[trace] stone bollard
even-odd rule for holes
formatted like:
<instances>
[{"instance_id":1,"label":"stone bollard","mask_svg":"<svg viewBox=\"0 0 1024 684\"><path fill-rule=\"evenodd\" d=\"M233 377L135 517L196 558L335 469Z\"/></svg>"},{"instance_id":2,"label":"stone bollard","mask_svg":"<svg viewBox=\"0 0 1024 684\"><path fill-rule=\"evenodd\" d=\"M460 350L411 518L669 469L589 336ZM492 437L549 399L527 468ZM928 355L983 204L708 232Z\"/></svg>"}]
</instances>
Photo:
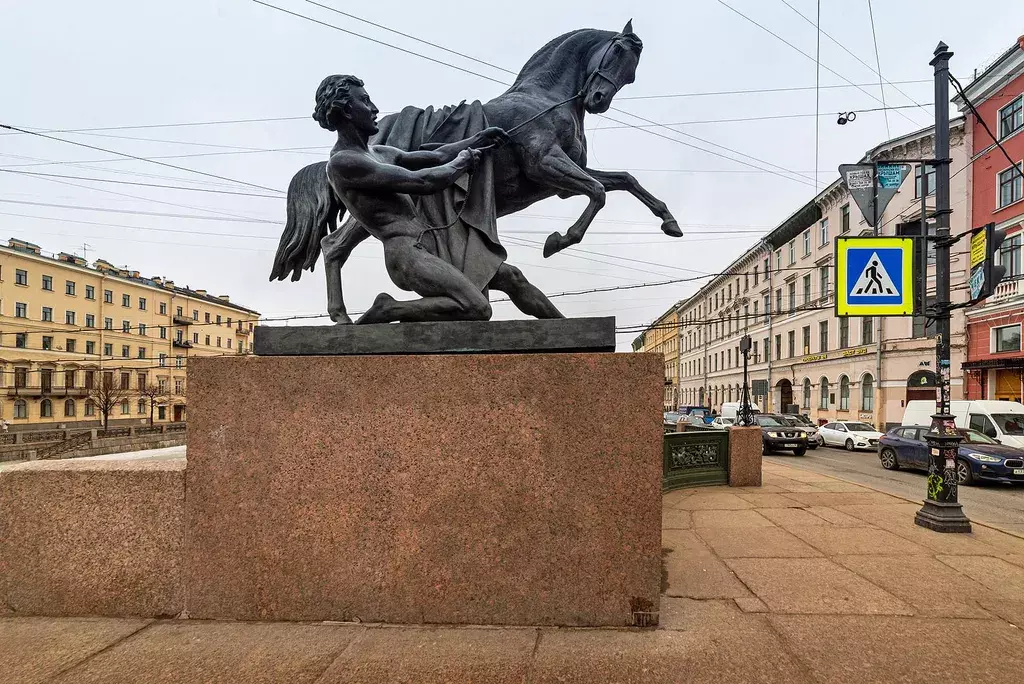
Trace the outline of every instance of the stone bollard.
<instances>
[{"instance_id":1,"label":"stone bollard","mask_svg":"<svg viewBox=\"0 0 1024 684\"><path fill-rule=\"evenodd\" d=\"M733 487L762 486L762 430L758 427L731 427L729 431L729 486Z\"/></svg>"},{"instance_id":2,"label":"stone bollard","mask_svg":"<svg viewBox=\"0 0 1024 684\"><path fill-rule=\"evenodd\" d=\"M689 424L687 420L681 419L677 420L676 427L676 433L682 432L686 432L687 428Z\"/></svg>"}]
</instances>

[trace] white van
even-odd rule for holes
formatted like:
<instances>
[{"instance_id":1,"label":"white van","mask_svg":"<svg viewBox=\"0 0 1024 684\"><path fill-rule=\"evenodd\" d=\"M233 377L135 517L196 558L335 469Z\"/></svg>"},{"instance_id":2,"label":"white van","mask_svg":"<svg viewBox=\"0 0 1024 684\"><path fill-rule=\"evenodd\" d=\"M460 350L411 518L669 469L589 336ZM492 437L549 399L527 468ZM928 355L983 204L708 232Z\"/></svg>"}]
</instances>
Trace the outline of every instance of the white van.
<instances>
[{"instance_id":1,"label":"white van","mask_svg":"<svg viewBox=\"0 0 1024 684\"><path fill-rule=\"evenodd\" d=\"M1017 402L994 400L975 400L973 401L950 401L950 411L954 416L957 427L974 429L992 438L1000 440L1002 444L1024 449L1024 404ZM907 403L903 419L901 425L931 425L931 415L936 412L936 402L915 400Z\"/></svg>"},{"instance_id":2,"label":"white van","mask_svg":"<svg viewBox=\"0 0 1024 684\"><path fill-rule=\"evenodd\" d=\"M735 421L738 417L741 406L741 402L727 402L722 404L721 417L724 418L730 418ZM750 402L751 409L755 413L760 413L761 411L760 407L754 402Z\"/></svg>"}]
</instances>

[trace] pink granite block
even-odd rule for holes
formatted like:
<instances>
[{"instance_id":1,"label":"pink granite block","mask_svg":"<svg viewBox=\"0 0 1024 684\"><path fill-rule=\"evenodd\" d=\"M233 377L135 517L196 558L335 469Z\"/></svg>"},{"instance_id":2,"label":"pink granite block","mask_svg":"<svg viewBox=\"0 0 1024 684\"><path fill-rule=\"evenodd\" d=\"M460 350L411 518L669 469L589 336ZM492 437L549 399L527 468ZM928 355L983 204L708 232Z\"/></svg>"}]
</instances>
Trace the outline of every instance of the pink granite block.
<instances>
[{"instance_id":1,"label":"pink granite block","mask_svg":"<svg viewBox=\"0 0 1024 684\"><path fill-rule=\"evenodd\" d=\"M182 458L162 461L72 460L30 462L0 472L0 597L12 614L46 616L160 617L177 615L184 607L181 563L184 530L185 462Z\"/></svg>"},{"instance_id":2,"label":"pink granite block","mask_svg":"<svg viewBox=\"0 0 1024 684\"><path fill-rule=\"evenodd\" d=\"M580 354L214 358L189 361L190 434L186 509L187 608L192 617L261 620L359 620L405 623L580 625L628 625L635 611L657 610L660 570L662 360L654 354Z\"/></svg>"},{"instance_id":3,"label":"pink granite block","mask_svg":"<svg viewBox=\"0 0 1024 684\"><path fill-rule=\"evenodd\" d=\"M762 430L757 427L732 427L729 431L729 486L736 487L761 486L762 482Z\"/></svg>"}]
</instances>

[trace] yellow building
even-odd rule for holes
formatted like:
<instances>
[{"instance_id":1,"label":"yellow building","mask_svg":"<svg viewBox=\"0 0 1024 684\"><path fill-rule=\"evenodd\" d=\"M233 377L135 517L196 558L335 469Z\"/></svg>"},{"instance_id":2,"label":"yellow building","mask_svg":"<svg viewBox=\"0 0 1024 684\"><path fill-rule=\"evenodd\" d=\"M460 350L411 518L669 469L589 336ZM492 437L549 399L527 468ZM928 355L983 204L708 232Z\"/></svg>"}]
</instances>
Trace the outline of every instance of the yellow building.
<instances>
[{"instance_id":1,"label":"yellow building","mask_svg":"<svg viewBox=\"0 0 1024 684\"><path fill-rule=\"evenodd\" d=\"M148 278L98 259L91 268L84 259L64 252L54 257L44 255L38 245L11 238L7 246L0 246L0 417L11 430L64 427L69 428L98 426L103 422L95 390L103 380L130 391L109 414L110 424L140 424L150 419L151 403L156 423L185 421L186 411L186 367L189 356L251 353L252 331L260 315L255 311L230 302L228 295L212 296L205 291L183 288L159 277Z\"/></svg>"},{"instance_id":2,"label":"yellow building","mask_svg":"<svg viewBox=\"0 0 1024 684\"><path fill-rule=\"evenodd\" d=\"M639 336L632 343L633 351L661 353L664 357L665 379L664 404L665 410L671 410L679 406L679 391L678 345L679 333L678 317L676 311L681 302L677 302L656 320Z\"/></svg>"}]
</instances>

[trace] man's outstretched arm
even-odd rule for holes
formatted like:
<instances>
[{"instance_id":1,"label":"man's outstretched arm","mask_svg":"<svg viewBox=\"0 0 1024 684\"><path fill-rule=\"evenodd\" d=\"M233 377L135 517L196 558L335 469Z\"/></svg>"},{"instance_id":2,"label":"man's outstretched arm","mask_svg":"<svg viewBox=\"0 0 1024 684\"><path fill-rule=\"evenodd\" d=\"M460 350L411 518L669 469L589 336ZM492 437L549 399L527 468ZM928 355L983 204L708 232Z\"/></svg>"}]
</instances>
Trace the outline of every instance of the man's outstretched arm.
<instances>
[{"instance_id":1,"label":"man's outstretched arm","mask_svg":"<svg viewBox=\"0 0 1024 684\"><path fill-rule=\"evenodd\" d=\"M433 194L452 185L456 179L473 166L480 155L479 151L463 150L452 160L443 164L417 170L411 170L398 165L381 162L365 154L344 152L335 153L328 162L327 172L329 178L341 187L369 191L424 195Z\"/></svg>"},{"instance_id":2,"label":"man's outstretched arm","mask_svg":"<svg viewBox=\"0 0 1024 684\"><path fill-rule=\"evenodd\" d=\"M455 159L459 153L465 150L485 148L506 143L509 138L502 128L491 127L481 131L470 137L460 141L443 145L431 150L420 150L409 152L401 151L397 154L395 163L408 169L420 169L447 163Z\"/></svg>"}]
</instances>

